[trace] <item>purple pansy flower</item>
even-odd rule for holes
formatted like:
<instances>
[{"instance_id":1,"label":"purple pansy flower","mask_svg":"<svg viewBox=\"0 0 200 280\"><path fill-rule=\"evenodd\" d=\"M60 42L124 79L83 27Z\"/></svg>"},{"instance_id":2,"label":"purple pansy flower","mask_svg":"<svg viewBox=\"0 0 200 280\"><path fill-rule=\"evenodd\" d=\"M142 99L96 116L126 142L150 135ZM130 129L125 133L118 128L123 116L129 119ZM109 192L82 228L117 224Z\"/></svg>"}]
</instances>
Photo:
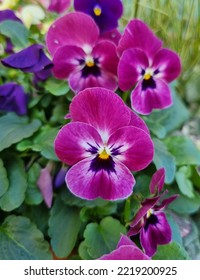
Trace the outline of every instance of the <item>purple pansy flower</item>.
<instances>
[{"instance_id":1,"label":"purple pansy flower","mask_svg":"<svg viewBox=\"0 0 200 280\"><path fill-rule=\"evenodd\" d=\"M85 13L90 15L95 21L99 27L101 32L104 32L112 30L116 28L117 28L119 19L122 15L123 11L123 6L121 0L74 0L74 7L76 11L84 12Z\"/></svg>"},{"instance_id":2,"label":"purple pansy flower","mask_svg":"<svg viewBox=\"0 0 200 280\"><path fill-rule=\"evenodd\" d=\"M47 46L49 51L53 57L54 66L53 71L55 76L60 79L69 79L69 84L73 91L78 92L86 88L99 86L114 90L117 88L117 73L118 57L116 51L116 46L111 41L99 39L99 29L91 17L85 14L77 12L73 12L62 17L55 21L47 33Z\"/></svg>"},{"instance_id":3,"label":"purple pansy flower","mask_svg":"<svg viewBox=\"0 0 200 280\"><path fill-rule=\"evenodd\" d=\"M72 166L67 173L65 179L68 187L72 193L79 197L87 199L94 199L98 197L108 200L114 200L123 199L129 196L132 192L135 180L130 170L138 171L144 169L152 161L154 150L153 144L145 124L137 115L133 114L129 108L125 105L120 97L112 91L100 88L90 88L80 92L72 101L70 108L70 115L73 121L61 128L55 140L55 151L59 159L67 164Z\"/></svg>"},{"instance_id":4,"label":"purple pansy flower","mask_svg":"<svg viewBox=\"0 0 200 280\"><path fill-rule=\"evenodd\" d=\"M134 90L131 93L131 104L133 109L139 113L144 114L150 114L153 109L161 109L169 107L172 103L171 91L167 85L179 76L181 69L180 57L174 52L168 49L160 48L162 47L162 43L148 27L142 21L135 19L128 24L119 42L118 51L121 56L119 63L118 70L119 87L125 91L135 86Z\"/></svg>"},{"instance_id":5,"label":"purple pansy flower","mask_svg":"<svg viewBox=\"0 0 200 280\"><path fill-rule=\"evenodd\" d=\"M6 20L10 20L17 21L21 23L21 21L15 14L12 10L7 9L5 10L0 10L0 22L2 22Z\"/></svg>"},{"instance_id":6,"label":"purple pansy flower","mask_svg":"<svg viewBox=\"0 0 200 280\"><path fill-rule=\"evenodd\" d=\"M141 251L135 244L135 243L130 240L127 236L123 235L122 235L117 245L117 248L110 253L108 254L106 254L99 258L99 260L150 260L150 258Z\"/></svg>"},{"instance_id":7,"label":"purple pansy flower","mask_svg":"<svg viewBox=\"0 0 200 280\"><path fill-rule=\"evenodd\" d=\"M37 77L38 78L42 77L43 79L49 76L51 72L49 72L53 65L49 58L46 55L43 50L43 46L39 44L34 44L17 53L13 54L8 57L1 60L2 64L7 67L18 69L19 69L24 72L34 73Z\"/></svg>"},{"instance_id":8,"label":"purple pansy flower","mask_svg":"<svg viewBox=\"0 0 200 280\"><path fill-rule=\"evenodd\" d=\"M157 249L157 245L161 245L166 244L170 242L172 237L172 232L169 224L163 211L166 207L169 204L177 198L177 195L174 195L168 198L163 200L160 202L161 199L166 192L166 190L163 194L159 194L162 189L164 184L165 172L164 168L157 171L153 176L150 185L150 192L155 195L151 198L148 198L143 201L139 210L130 225L130 229L127 236L132 236L140 233L140 240L141 244L144 249L146 254L150 257L154 255Z\"/></svg>"},{"instance_id":9,"label":"purple pansy flower","mask_svg":"<svg viewBox=\"0 0 200 280\"><path fill-rule=\"evenodd\" d=\"M1 85L0 88L0 110L14 112L19 115L23 115L27 113L27 110L28 96L24 91L23 87L22 86L15 83L6 83L8 84Z\"/></svg>"}]
</instances>

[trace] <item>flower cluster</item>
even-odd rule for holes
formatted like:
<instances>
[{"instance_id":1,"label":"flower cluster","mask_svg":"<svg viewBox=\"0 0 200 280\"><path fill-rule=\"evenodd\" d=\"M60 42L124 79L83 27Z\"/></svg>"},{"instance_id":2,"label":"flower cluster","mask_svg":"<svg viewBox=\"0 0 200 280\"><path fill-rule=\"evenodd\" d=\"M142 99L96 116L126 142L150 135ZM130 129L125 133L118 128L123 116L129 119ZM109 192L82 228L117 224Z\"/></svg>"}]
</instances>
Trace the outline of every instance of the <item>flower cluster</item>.
<instances>
[{"instance_id":1,"label":"flower cluster","mask_svg":"<svg viewBox=\"0 0 200 280\"><path fill-rule=\"evenodd\" d=\"M52 207L54 187L58 189L64 183L74 197L91 201L99 198L108 201L114 201L118 203L132 197L137 178L137 173L153 165L155 150L153 141L148 126L140 115L149 115L154 110L164 109L172 105L173 99L168 84L177 78L181 71L181 64L179 56L173 51L163 47L163 43L151 29L141 19L131 19L121 34L118 27L123 11L122 0L74 0L74 11L67 11L73 1L47 1L38 0L39 3L51 12L56 13L57 17L49 26L43 44L35 43L28 44L23 48L14 48L13 43L9 38L5 38L6 47L1 62L2 68L17 69L21 73L30 75L31 93L26 93L24 89L20 84L13 82L3 82L0 86L0 110L4 112L12 111L19 115L27 115L28 105L33 107L35 102L29 103L29 97L37 96L36 103L40 101L42 90L48 90L52 84L47 82L41 91L40 82L64 80L63 85L68 84L73 97L70 101L69 108L62 117L65 124L58 128L54 143L55 158L63 163L56 175L55 184L52 179L55 169L54 163L50 162L41 170L37 181L37 185L48 208ZM129 229L126 236L122 234L115 250L98 258L104 260L116 259L149 260L156 252L157 246L169 243L172 239L172 232L164 211L167 206L176 199L176 195L163 199L167 191L163 191L165 179L165 168L160 168L153 174L150 185L150 194L143 201L139 200L140 206L138 212L133 215L128 222ZM12 10L2 10L0 14L0 22L11 20L17 22L25 28L21 19ZM42 115L41 120L48 119L51 112L36 112ZM30 143L35 144L34 151L38 151L37 139ZM44 104L50 104L51 100L42 100ZM125 97L130 94L130 102ZM24 149L23 145L19 145L18 149ZM139 235L139 240L135 245L135 240ZM35 161L35 157L30 164Z\"/></svg>"}]
</instances>

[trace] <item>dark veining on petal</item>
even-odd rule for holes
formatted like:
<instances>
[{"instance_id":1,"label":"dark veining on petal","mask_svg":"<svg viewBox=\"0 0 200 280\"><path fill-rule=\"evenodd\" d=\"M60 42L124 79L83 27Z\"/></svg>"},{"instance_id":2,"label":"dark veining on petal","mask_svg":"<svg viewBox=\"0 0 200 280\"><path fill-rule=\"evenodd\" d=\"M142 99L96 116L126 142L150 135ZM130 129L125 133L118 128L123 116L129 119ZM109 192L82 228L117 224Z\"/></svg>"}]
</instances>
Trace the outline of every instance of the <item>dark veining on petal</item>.
<instances>
[{"instance_id":1,"label":"dark veining on petal","mask_svg":"<svg viewBox=\"0 0 200 280\"><path fill-rule=\"evenodd\" d=\"M98 148L94 146L87 142L87 144L91 147L85 151L92 153L90 154L97 154L98 152ZM98 147L100 146L96 143Z\"/></svg>"},{"instance_id":2,"label":"dark veining on petal","mask_svg":"<svg viewBox=\"0 0 200 280\"><path fill-rule=\"evenodd\" d=\"M142 84L142 90L144 91L149 88L154 89L156 88L156 83L153 78L154 77L150 77L150 79L146 80L147 79L143 79Z\"/></svg>"},{"instance_id":3,"label":"dark veining on petal","mask_svg":"<svg viewBox=\"0 0 200 280\"><path fill-rule=\"evenodd\" d=\"M158 222L159 224L159 221L156 215L152 214L151 214L149 218L147 218L144 228L145 232L146 230L147 232L149 225L154 225L155 227Z\"/></svg>"},{"instance_id":4,"label":"dark veining on petal","mask_svg":"<svg viewBox=\"0 0 200 280\"><path fill-rule=\"evenodd\" d=\"M112 155L116 156L120 154L121 154L120 149L120 148L124 146L122 145L121 145L117 147L112 149L111 152ZM112 147L111 145L110 149Z\"/></svg>"}]
</instances>

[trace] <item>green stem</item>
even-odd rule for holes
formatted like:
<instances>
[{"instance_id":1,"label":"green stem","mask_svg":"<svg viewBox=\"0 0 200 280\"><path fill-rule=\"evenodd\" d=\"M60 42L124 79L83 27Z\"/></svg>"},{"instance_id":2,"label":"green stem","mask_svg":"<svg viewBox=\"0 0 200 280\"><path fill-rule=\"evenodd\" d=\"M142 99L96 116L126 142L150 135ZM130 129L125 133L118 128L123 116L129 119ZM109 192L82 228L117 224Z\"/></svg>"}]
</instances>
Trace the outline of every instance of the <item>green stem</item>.
<instances>
[{"instance_id":1,"label":"green stem","mask_svg":"<svg viewBox=\"0 0 200 280\"><path fill-rule=\"evenodd\" d=\"M134 14L134 18L137 18L139 9L139 4L140 0L136 0L135 5Z\"/></svg>"}]
</instances>

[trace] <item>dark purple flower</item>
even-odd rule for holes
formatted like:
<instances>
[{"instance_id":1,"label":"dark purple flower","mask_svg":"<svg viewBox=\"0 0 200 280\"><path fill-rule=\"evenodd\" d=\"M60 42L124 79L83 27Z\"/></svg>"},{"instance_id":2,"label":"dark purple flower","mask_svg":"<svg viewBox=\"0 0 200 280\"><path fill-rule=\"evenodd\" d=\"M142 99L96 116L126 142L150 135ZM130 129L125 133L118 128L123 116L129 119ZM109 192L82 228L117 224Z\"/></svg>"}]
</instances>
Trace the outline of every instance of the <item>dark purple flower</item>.
<instances>
[{"instance_id":1,"label":"dark purple flower","mask_svg":"<svg viewBox=\"0 0 200 280\"><path fill-rule=\"evenodd\" d=\"M36 73L40 73L41 75L41 71L44 71L51 68L53 65L49 58L46 55L43 50L43 46L38 44L34 44L17 53L13 54L8 57L1 60L2 64L7 67L18 69L19 69L24 72Z\"/></svg>"},{"instance_id":2,"label":"dark purple flower","mask_svg":"<svg viewBox=\"0 0 200 280\"><path fill-rule=\"evenodd\" d=\"M141 251L127 236L123 235L122 235L118 243L117 248L110 253L108 254L106 254L99 258L99 260L150 260L150 258Z\"/></svg>"},{"instance_id":3,"label":"dark purple flower","mask_svg":"<svg viewBox=\"0 0 200 280\"><path fill-rule=\"evenodd\" d=\"M130 229L128 232L128 236L132 236L135 235L140 234L140 240L141 244L144 249L146 254L150 257L154 255L157 249L157 245L161 245L169 243L171 241L172 235L171 229L169 224L163 211L167 206L169 204L177 198L177 195L174 195L168 198L163 200L160 202L161 199L166 192L166 190L163 194L159 194L162 189L164 184L165 170L162 168L155 173L152 178L150 185L150 192L156 194L152 198L148 198L142 202L141 207L135 216L133 220L130 225Z\"/></svg>"},{"instance_id":4,"label":"dark purple flower","mask_svg":"<svg viewBox=\"0 0 200 280\"><path fill-rule=\"evenodd\" d=\"M123 11L123 6L121 0L74 0L74 7L76 11L84 12L85 13L90 15L95 21L99 27L101 32L104 32L112 30L116 28L117 28L119 19L122 15Z\"/></svg>"},{"instance_id":5,"label":"dark purple flower","mask_svg":"<svg viewBox=\"0 0 200 280\"><path fill-rule=\"evenodd\" d=\"M139 113L144 114L150 114L153 109L163 109L172 105L172 96L168 84L179 76L181 69L180 57L174 52L168 49L160 48L162 47L162 43L148 27L148 26L141 21L136 19L131 21L127 26L119 42L118 51L121 56L118 67L118 71L119 87L124 91L128 90L135 86L135 87L131 93L131 104L133 109Z\"/></svg>"},{"instance_id":6,"label":"dark purple flower","mask_svg":"<svg viewBox=\"0 0 200 280\"><path fill-rule=\"evenodd\" d=\"M8 84L1 85L0 88L0 110L7 111L9 111L17 113L19 115L23 115L27 113L27 110L28 96L24 91L23 87L22 86L15 83L6 83Z\"/></svg>"},{"instance_id":7,"label":"dark purple flower","mask_svg":"<svg viewBox=\"0 0 200 280\"><path fill-rule=\"evenodd\" d=\"M15 14L12 10L7 9L5 10L1 10L0 13L0 22L7 20L11 20L20 22L21 24L21 21Z\"/></svg>"},{"instance_id":8,"label":"dark purple flower","mask_svg":"<svg viewBox=\"0 0 200 280\"><path fill-rule=\"evenodd\" d=\"M59 188L60 187L65 183L65 179L66 173L68 169L68 167L64 166L63 165L55 176L54 183L55 188Z\"/></svg>"},{"instance_id":9,"label":"dark purple flower","mask_svg":"<svg viewBox=\"0 0 200 280\"><path fill-rule=\"evenodd\" d=\"M47 46L49 51L53 57L53 61L54 65L53 72L56 78L61 79L65 79L69 81L69 85L73 91L77 93L85 88L94 87L102 87L114 90L117 88L117 75L118 57L116 51L116 45L109 40L100 39L99 34L99 28L91 17L83 13L78 12L74 12L65 15L54 22L48 31L47 36Z\"/></svg>"}]
</instances>

